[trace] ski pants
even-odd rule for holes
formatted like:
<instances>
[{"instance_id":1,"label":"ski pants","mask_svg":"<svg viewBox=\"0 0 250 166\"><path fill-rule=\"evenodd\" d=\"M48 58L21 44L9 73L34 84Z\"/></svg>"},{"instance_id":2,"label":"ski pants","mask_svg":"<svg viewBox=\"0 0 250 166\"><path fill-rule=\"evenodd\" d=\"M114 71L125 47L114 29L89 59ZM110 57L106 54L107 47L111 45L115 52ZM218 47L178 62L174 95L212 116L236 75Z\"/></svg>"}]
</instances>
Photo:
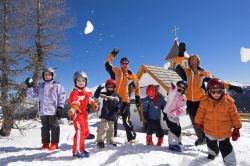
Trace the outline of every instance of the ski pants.
<instances>
[{"instance_id":1,"label":"ski pants","mask_svg":"<svg viewBox=\"0 0 250 166\"><path fill-rule=\"evenodd\" d=\"M155 132L156 133L156 137L161 138L163 138L164 134L162 129L160 120L148 120L147 123L148 127L147 125L147 135L151 135Z\"/></svg>"},{"instance_id":2,"label":"ski pants","mask_svg":"<svg viewBox=\"0 0 250 166\"><path fill-rule=\"evenodd\" d=\"M41 129L41 133L42 141L43 144L50 143L58 144L59 142L60 133L60 129L58 121L58 117L55 115L45 115L40 117L42 125Z\"/></svg>"},{"instance_id":3,"label":"ski pants","mask_svg":"<svg viewBox=\"0 0 250 166\"><path fill-rule=\"evenodd\" d=\"M226 166L235 166L236 164L236 157L231 143L229 138L223 139L218 139L208 135L206 135L206 139L208 151L208 153L215 156L218 155L219 151L221 152L223 159L224 162ZM219 147L218 145L219 143Z\"/></svg>"},{"instance_id":4,"label":"ski pants","mask_svg":"<svg viewBox=\"0 0 250 166\"><path fill-rule=\"evenodd\" d=\"M102 118L99 126L97 130L97 142L105 141L104 140L105 134L106 132L106 141L109 145L110 144L113 142L114 132L114 123L113 121L109 121L103 118Z\"/></svg>"},{"instance_id":5,"label":"ski pants","mask_svg":"<svg viewBox=\"0 0 250 166\"><path fill-rule=\"evenodd\" d=\"M178 145L181 141L181 127L179 123L175 123L175 122L169 120L167 116L165 117L166 123L167 125L170 130L168 134L168 139L169 145Z\"/></svg>"},{"instance_id":6,"label":"ski pants","mask_svg":"<svg viewBox=\"0 0 250 166\"><path fill-rule=\"evenodd\" d=\"M76 113L73 116L73 122L75 130L75 134L73 139L73 143L72 152L74 154L77 152L82 153L85 149L85 137L89 135L88 127L88 123L86 118L87 117L82 114Z\"/></svg>"},{"instance_id":7,"label":"ski pants","mask_svg":"<svg viewBox=\"0 0 250 166\"><path fill-rule=\"evenodd\" d=\"M123 124L124 127L126 131L127 139L129 141L134 140L136 137L136 133L134 131L134 127L131 120L130 115L130 104L126 102L123 102L122 105L121 109L121 113Z\"/></svg>"},{"instance_id":8,"label":"ski pants","mask_svg":"<svg viewBox=\"0 0 250 166\"><path fill-rule=\"evenodd\" d=\"M205 135L203 131L204 130L202 130L199 128L197 128L194 122L195 117L198 109L199 105L200 102L198 101L194 102L190 101L187 101L187 111L191 120L193 127L197 136L199 141L202 142L205 140Z\"/></svg>"}]
</instances>

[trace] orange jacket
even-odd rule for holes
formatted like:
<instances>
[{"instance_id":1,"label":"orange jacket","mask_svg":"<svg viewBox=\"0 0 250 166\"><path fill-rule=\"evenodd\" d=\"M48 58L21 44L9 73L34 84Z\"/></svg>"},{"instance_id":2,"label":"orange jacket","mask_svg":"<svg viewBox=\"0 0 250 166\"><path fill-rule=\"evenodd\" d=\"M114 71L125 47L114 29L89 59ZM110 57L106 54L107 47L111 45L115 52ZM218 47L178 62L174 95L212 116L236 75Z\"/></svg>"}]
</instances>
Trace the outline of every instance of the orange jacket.
<instances>
[{"instance_id":1,"label":"orange jacket","mask_svg":"<svg viewBox=\"0 0 250 166\"><path fill-rule=\"evenodd\" d=\"M201 88L203 77L212 77L212 76L209 72L204 70L205 71L199 71L198 74L194 74L194 72L189 68L184 67L187 78L187 81L188 85L186 93L187 100L192 101L200 101L200 99L205 93L204 89Z\"/></svg>"},{"instance_id":2,"label":"orange jacket","mask_svg":"<svg viewBox=\"0 0 250 166\"><path fill-rule=\"evenodd\" d=\"M204 125L204 133L208 135L219 139L230 138L231 136L231 129L234 128L241 128L242 126L239 114L236 107L234 103L234 100L229 94L225 93L221 100L217 103L207 95L204 95L201 99L199 107L195 117L195 123Z\"/></svg>"},{"instance_id":3,"label":"orange jacket","mask_svg":"<svg viewBox=\"0 0 250 166\"><path fill-rule=\"evenodd\" d=\"M135 86L135 96L140 96L140 87L138 79L136 75L134 74L129 70L129 72L125 74L123 74L122 70L116 67L112 66L112 69L115 75L115 77L117 84L116 89L115 89L118 94L122 97L122 102L129 102L128 89L128 85L132 82L134 82ZM110 53L106 61L107 62L111 63L114 59L114 55Z\"/></svg>"}]
</instances>

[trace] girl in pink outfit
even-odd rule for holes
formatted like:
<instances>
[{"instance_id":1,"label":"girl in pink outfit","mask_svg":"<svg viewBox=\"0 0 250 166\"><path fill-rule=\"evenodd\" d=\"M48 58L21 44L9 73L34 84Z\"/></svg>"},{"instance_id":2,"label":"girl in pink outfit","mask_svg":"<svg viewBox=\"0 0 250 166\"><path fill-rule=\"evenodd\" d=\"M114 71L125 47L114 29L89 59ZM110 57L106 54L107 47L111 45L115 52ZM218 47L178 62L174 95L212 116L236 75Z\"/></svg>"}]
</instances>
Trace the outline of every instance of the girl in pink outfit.
<instances>
[{"instance_id":1,"label":"girl in pink outfit","mask_svg":"<svg viewBox=\"0 0 250 166\"><path fill-rule=\"evenodd\" d=\"M170 130L168 134L169 149L171 150L178 151L182 151L180 146L181 144L181 128L180 124L179 119L180 116L185 113L186 109L186 99L185 92L187 87L187 83L186 82L181 80L176 83L176 87L174 84L171 84L171 86L169 89L169 93L167 99L167 103L163 111L164 116L164 120L166 120L166 123L168 127Z\"/></svg>"}]
</instances>

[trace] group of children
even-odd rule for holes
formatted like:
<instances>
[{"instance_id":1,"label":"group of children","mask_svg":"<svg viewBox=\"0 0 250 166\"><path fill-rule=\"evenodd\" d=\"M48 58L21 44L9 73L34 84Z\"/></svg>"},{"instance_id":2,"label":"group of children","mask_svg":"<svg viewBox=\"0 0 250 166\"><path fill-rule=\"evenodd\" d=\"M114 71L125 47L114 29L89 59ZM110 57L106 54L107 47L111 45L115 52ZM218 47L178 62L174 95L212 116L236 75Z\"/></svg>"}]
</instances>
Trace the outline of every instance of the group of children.
<instances>
[{"instance_id":1,"label":"group of children","mask_svg":"<svg viewBox=\"0 0 250 166\"><path fill-rule=\"evenodd\" d=\"M101 121L97 131L97 136L96 141L99 148L105 148L104 138L106 138L106 143L115 146L114 137L114 125L117 120L117 115L123 106L123 102L122 98L115 90L117 86L116 80L112 79L108 79L105 84L105 91L103 92L104 87L100 85L96 90L93 98L91 93L86 91L88 78L85 72L79 71L74 74L73 81L75 86L68 99L70 107L68 113L74 123L75 132L72 151L74 157L89 157L89 152L86 151L84 146L85 138L89 135L88 120L88 114L87 109L90 105L93 110L97 110L99 105L95 102L99 97L103 98L103 103L100 116ZM236 163L234 151L230 141L230 136L235 142L240 136L239 130L242 126L240 118L233 100L225 91L225 86L222 80L213 77L208 83L207 88L207 93L201 97L197 113L194 120L195 126L204 132L209 154L207 159L214 159L217 154L221 152L225 163ZM146 91L146 97L142 102L144 119L147 125L146 138L146 145L153 145L152 134L155 132L158 139L157 146L162 146L164 134L161 125L161 114L163 113L166 123L169 129L168 137L169 149L176 151L182 151L181 146L181 129L179 117L185 113L187 100L185 93L189 86L186 81L180 80L176 84L170 83L168 95L166 98L159 93L157 87L152 84L147 86ZM29 97L39 97L40 105L39 112L42 122L42 149L48 149L53 150L58 148L59 136L60 129L58 123L58 114L62 110L65 99L65 93L63 87L54 81L54 70L47 70L43 72L44 83L35 87L30 79L26 79L26 83L29 88L28 93ZM50 146L50 129L52 137ZM56 103L54 101L59 102L51 106L50 103Z\"/></svg>"}]
</instances>

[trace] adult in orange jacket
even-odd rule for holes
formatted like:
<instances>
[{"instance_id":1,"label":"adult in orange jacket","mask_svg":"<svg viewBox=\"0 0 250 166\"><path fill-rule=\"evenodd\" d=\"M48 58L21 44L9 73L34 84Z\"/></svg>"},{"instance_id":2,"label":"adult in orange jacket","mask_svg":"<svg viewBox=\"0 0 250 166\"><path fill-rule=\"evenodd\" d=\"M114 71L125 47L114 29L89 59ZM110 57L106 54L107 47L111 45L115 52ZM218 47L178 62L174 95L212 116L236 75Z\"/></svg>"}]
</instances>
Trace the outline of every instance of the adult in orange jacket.
<instances>
[{"instance_id":1,"label":"adult in orange jacket","mask_svg":"<svg viewBox=\"0 0 250 166\"><path fill-rule=\"evenodd\" d=\"M176 69L178 74L179 70L180 71L185 74L185 77L181 76L182 78L186 78L187 80L188 86L186 91L187 103L187 111L190 117L193 127L198 138L195 142L195 146L200 145L205 143L205 136L203 131L195 126L194 121L195 116L200 102L201 97L205 94L205 91L202 86L203 80L203 79L212 78L212 76L209 72L205 70L200 67L200 60L198 56L194 54L189 57L188 62L188 66L190 67L186 67L182 65L177 65Z\"/></svg>"},{"instance_id":2,"label":"adult in orange jacket","mask_svg":"<svg viewBox=\"0 0 250 166\"><path fill-rule=\"evenodd\" d=\"M87 85L87 76L84 72L80 71L79 71L74 74L73 78L75 86L73 90L70 94L70 96L68 100L70 107L71 107L68 113L71 118L72 118L75 130L76 130L73 141L73 145L72 152L74 157L78 157L82 158L85 157L89 157L89 152L86 151L85 148L84 142L86 137L89 136L89 132L88 123L87 118L88 120L88 115L87 108L89 103L92 106L93 110L97 110L97 104L92 100L91 96L91 92L86 92L85 88Z\"/></svg>"},{"instance_id":3,"label":"adult in orange jacket","mask_svg":"<svg viewBox=\"0 0 250 166\"><path fill-rule=\"evenodd\" d=\"M176 67L176 71L180 76L183 80L187 81L188 85L187 92L186 90L187 104L187 111L189 115L193 125L193 127L198 138L195 142L195 146L200 145L205 143L205 137L204 132L195 126L194 121L195 116L200 102L201 97L206 93L206 89L205 84L204 82L208 82L211 78L213 78L212 74L200 67L200 58L196 55L194 54L189 57L188 62L188 67L183 66L181 63ZM225 83L224 88L229 90L233 90L238 93L242 93L242 88L237 86L230 85ZM186 49L184 44L180 45L178 57L180 58L184 58L184 53Z\"/></svg>"},{"instance_id":4,"label":"adult in orange jacket","mask_svg":"<svg viewBox=\"0 0 250 166\"><path fill-rule=\"evenodd\" d=\"M141 105L140 100L140 87L138 79L136 75L132 73L132 72L129 68L129 62L128 58L125 57L121 58L120 63L120 68L115 67L111 65L111 63L119 52L119 50L114 49L108 56L108 57L105 63L105 67L112 79L116 80L117 84L116 91L122 98L122 103L121 114L123 122L123 125L126 131L128 142L132 143L136 137L136 133L134 131L132 122L130 116L130 100L129 96L128 87L131 83L135 85L135 92L136 106L138 107ZM117 133L117 124L116 122L115 129L115 136Z\"/></svg>"},{"instance_id":5,"label":"adult in orange jacket","mask_svg":"<svg viewBox=\"0 0 250 166\"><path fill-rule=\"evenodd\" d=\"M212 78L208 83L208 94L203 96L201 99L197 114L196 113L195 122L196 126L202 129L205 133L208 150L209 152L208 159L214 159L216 155L218 155L220 149L225 165L236 165L236 161L234 151L229 138L232 136L233 141L237 140L240 135L239 130L242 126L239 114L238 115L237 109L234 103L234 101L230 95L224 92L224 82L217 78ZM232 134L232 128L234 128ZM219 147L217 146L219 141Z\"/></svg>"}]
</instances>

